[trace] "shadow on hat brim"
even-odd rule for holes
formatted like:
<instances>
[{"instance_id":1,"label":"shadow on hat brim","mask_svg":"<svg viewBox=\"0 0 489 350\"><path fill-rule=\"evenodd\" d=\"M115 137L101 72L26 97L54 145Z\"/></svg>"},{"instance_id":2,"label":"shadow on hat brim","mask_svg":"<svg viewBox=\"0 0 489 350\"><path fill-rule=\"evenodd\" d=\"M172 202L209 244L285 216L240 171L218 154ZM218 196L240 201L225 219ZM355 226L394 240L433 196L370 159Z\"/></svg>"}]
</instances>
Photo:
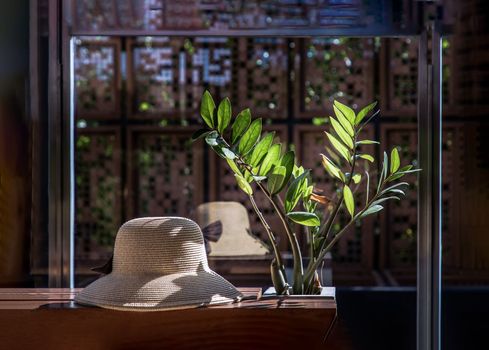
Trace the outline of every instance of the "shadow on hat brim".
<instances>
[{"instance_id":1,"label":"shadow on hat brim","mask_svg":"<svg viewBox=\"0 0 489 350\"><path fill-rule=\"evenodd\" d=\"M147 311L170 310L200 307L200 306L230 303L241 300L242 295L234 286L212 270L201 270L191 273L178 273L169 275L131 274L111 273L95 281L80 292L75 298L76 302L82 305L96 306L104 308L127 311Z\"/></svg>"}]
</instances>

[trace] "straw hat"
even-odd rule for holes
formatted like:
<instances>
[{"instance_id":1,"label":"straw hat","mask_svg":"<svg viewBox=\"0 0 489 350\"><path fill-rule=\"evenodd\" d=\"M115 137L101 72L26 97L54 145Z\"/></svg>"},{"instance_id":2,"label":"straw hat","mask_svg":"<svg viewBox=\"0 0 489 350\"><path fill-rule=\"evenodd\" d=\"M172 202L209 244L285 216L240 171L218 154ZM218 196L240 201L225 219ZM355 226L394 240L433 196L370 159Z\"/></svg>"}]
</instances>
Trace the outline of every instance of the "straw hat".
<instances>
[{"instance_id":1,"label":"straw hat","mask_svg":"<svg viewBox=\"0 0 489 350\"><path fill-rule=\"evenodd\" d=\"M198 225L190 219L175 217L155 217L151 218L140 218L129 221L120 228L115 242L112 272L89 285L76 296L75 301L81 304L98 306L111 309L138 311L149 311L197 307L204 305L228 303L241 299L242 295L234 286L209 268L205 251L202 233Z\"/></svg>"},{"instance_id":2,"label":"straw hat","mask_svg":"<svg viewBox=\"0 0 489 350\"><path fill-rule=\"evenodd\" d=\"M196 221L206 232L208 228L215 228L219 225L220 235L214 239L208 239L210 251L209 256L242 256L267 255L269 251L263 242L251 235L250 223L247 210L240 202L225 201L220 202L210 202L199 205L196 210Z\"/></svg>"}]
</instances>

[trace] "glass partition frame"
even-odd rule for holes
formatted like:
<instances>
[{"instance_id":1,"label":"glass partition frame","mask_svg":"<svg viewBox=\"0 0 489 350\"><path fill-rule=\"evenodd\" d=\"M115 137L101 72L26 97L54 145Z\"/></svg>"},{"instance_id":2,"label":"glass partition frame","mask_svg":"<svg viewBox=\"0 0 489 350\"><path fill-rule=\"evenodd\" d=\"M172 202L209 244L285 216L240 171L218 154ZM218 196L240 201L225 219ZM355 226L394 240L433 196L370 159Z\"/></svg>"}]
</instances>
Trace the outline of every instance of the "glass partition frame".
<instances>
[{"instance_id":1,"label":"glass partition frame","mask_svg":"<svg viewBox=\"0 0 489 350\"><path fill-rule=\"evenodd\" d=\"M398 29L386 26L372 26L368 28L320 28L244 30L150 31L132 31L110 30L95 35L156 36L213 36L236 37L241 36L268 37L272 36L303 37L391 37L415 36L419 38L417 119L419 132L418 149L420 166L423 170L419 176L418 213L417 298L417 339L418 349L440 349L441 235L441 106L441 26L431 22ZM71 20L75 1L67 2L49 0L49 42L50 54L48 103L49 107L49 203L49 286L54 287L73 287L74 193L74 147L73 58L72 38L76 36L90 36L96 33L77 29Z\"/></svg>"}]
</instances>

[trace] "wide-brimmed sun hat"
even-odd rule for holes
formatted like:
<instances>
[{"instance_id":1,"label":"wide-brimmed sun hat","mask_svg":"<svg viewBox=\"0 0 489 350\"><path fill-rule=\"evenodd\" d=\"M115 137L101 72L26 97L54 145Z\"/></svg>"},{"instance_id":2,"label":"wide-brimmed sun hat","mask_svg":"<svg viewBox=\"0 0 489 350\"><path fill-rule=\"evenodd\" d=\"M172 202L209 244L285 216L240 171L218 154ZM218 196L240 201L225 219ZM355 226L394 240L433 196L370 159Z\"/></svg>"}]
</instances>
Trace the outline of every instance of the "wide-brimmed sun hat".
<instances>
[{"instance_id":1,"label":"wide-brimmed sun hat","mask_svg":"<svg viewBox=\"0 0 489 350\"><path fill-rule=\"evenodd\" d=\"M204 229L204 237L208 239L208 246L210 251L209 256L246 256L267 255L269 251L263 242L251 235L250 223L247 209L244 205L238 202L228 201L221 201L219 202L210 202L199 205L196 209L196 222ZM217 231L218 234L212 237L212 231ZM206 231L211 234L206 236Z\"/></svg>"},{"instance_id":2,"label":"wide-brimmed sun hat","mask_svg":"<svg viewBox=\"0 0 489 350\"><path fill-rule=\"evenodd\" d=\"M241 299L242 295L234 286L209 268L206 255L202 233L198 225L190 219L178 217L152 217L134 219L124 224L117 233L114 249L112 272L98 279L81 291L75 298L76 303L112 309L135 311L150 311L198 307L206 305L230 303Z\"/></svg>"}]
</instances>

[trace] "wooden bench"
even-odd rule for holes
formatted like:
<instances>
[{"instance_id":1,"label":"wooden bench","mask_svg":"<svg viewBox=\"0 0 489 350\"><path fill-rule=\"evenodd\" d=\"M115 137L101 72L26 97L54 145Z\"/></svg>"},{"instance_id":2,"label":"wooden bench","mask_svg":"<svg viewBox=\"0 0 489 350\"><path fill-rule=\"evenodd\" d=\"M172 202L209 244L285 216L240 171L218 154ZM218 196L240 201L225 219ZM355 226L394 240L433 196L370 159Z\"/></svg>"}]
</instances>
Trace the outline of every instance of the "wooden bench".
<instances>
[{"instance_id":1,"label":"wooden bench","mask_svg":"<svg viewBox=\"0 0 489 350\"><path fill-rule=\"evenodd\" d=\"M324 349L329 332L336 319L336 303L334 299L293 297L283 298L261 296L261 290L257 288L240 288L247 300L234 304L173 311L143 312L123 312L91 307L78 306L73 301L78 289L6 289L0 289L0 348L5 349L196 349L303 349Z\"/></svg>"}]
</instances>

